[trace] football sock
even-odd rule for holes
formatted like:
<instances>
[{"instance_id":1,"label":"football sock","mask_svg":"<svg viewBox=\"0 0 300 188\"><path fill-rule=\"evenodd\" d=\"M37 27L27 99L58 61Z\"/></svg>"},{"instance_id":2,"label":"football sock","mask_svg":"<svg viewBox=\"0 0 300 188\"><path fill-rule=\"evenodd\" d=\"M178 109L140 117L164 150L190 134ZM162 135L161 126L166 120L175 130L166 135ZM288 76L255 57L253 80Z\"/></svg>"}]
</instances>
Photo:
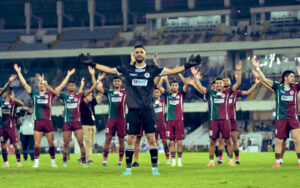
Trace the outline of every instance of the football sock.
<instances>
[{"instance_id":1,"label":"football sock","mask_svg":"<svg viewBox=\"0 0 300 188\"><path fill-rule=\"evenodd\" d=\"M17 161L18 162L20 162L21 158L20 160L21 157L20 156L20 149L15 149L15 153Z\"/></svg>"},{"instance_id":2,"label":"football sock","mask_svg":"<svg viewBox=\"0 0 300 188\"><path fill-rule=\"evenodd\" d=\"M124 154L124 148L120 148L119 151L119 162L123 162L122 161Z\"/></svg>"},{"instance_id":3,"label":"football sock","mask_svg":"<svg viewBox=\"0 0 300 188\"><path fill-rule=\"evenodd\" d=\"M275 153L275 155L276 163L280 163L280 153Z\"/></svg>"},{"instance_id":4,"label":"football sock","mask_svg":"<svg viewBox=\"0 0 300 188\"><path fill-rule=\"evenodd\" d=\"M6 162L8 161L8 155L6 147L5 149L2 149L2 153L3 161Z\"/></svg>"},{"instance_id":5,"label":"football sock","mask_svg":"<svg viewBox=\"0 0 300 188\"><path fill-rule=\"evenodd\" d=\"M35 159L39 159L40 153L40 148L38 147L34 147L34 157Z\"/></svg>"},{"instance_id":6,"label":"football sock","mask_svg":"<svg viewBox=\"0 0 300 188\"><path fill-rule=\"evenodd\" d=\"M66 163L67 162L67 158L68 154L69 153L65 152L63 154L63 162Z\"/></svg>"},{"instance_id":7,"label":"football sock","mask_svg":"<svg viewBox=\"0 0 300 188\"><path fill-rule=\"evenodd\" d=\"M82 163L86 163L86 154L87 153L83 152L82 151L81 156Z\"/></svg>"},{"instance_id":8,"label":"football sock","mask_svg":"<svg viewBox=\"0 0 300 188\"><path fill-rule=\"evenodd\" d=\"M168 144L164 145L164 150L166 157L167 160L169 160L169 156L170 154L168 145L166 145Z\"/></svg>"},{"instance_id":9,"label":"football sock","mask_svg":"<svg viewBox=\"0 0 300 188\"><path fill-rule=\"evenodd\" d=\"M109 149L107 148L105 148L103 152L103 161L107 161L108 153L109 153Z\"/></svg>"},{"instance_id":10,"label":"football sock","mask_svg":"<svg viewBox=\"0 0 300 188\"><path fill-rule=\"evenodd\" d=\"M210 163L214 163L214 155L209 155L209 157Z\"/></svg>"},{"instance_id":11,"label":"football sock","mask_svg":"<svg viewBox=\"0 0 300 188\"><path fill-rule=\"evenodd\" d=\"M49 148L49 152L51 159L55 159L55 148L56 147L52 146L50 147Z\"/></svg>"},{"instance_id":12,"label":"football sock","mask_svg":"<svg viewBox=\"0 0 300 188\"><path fill-rule=\"evenodd\" d=\"M127 168L131 168L131 165L134 152L134 145L128 145L125 152L126 158L126 164Z\"/></svg>"},{"instance_id":13,"label":"football sock","mask_svg":"<svg viewBox=\"0 0 300 188\"><path fill-rule=\"evenodd\" d=\"M237 149L238 150L234 150L235 158L236 161L240 160L239 159L239 150Z\"/></svg>"},{"instance_id":14,"label":"football sock","mask_svg":"<svg viewBox=\"0 0 300 188\"><path fill-rule=\"evenodd\" d=\"M182 156L182 152L177 152L178 158L178 162L181 162Z\"/></svg>"},{"instance_id":15,"label":"football sock","mask_svg":"<svg viewBox=\"0 0 300 188\"><path fill-rule=\"evenodd\" d=\"M157 165L158 159L158 149L155 147L151 148L151 146L149 151L150 151L152 166L152 168L157 168L158 164Z\"/></svg>"},{"instance_id":16,"label":"football sock","mask_svg":"<svg viewBox=\"0 0 300 188\"><path fill-rule=\"evenodd\" d=\"M297 153L298 161L299 164L300 162L300 153Z\"/></svg>"},{"instance_id":17,"label":"football sock","mask_svg":"<svg viewBox=\"0 0 300 188\"><path fill-rule=\"evenodd\" d=\"M175 163L176 163L176 153L175 152L171 152L172 162Z\"/></svg>"},{"instance_id":18,"label":"football sock","mask_svg":"<svg viewBox=\"0 0 300 188\"><path fill-rule=\"evenodd\" d=\"M218 150L218 157L219 161L223 161L223 155L222 157L223 153L223 150Z\"/></svg>"}]
</instances>

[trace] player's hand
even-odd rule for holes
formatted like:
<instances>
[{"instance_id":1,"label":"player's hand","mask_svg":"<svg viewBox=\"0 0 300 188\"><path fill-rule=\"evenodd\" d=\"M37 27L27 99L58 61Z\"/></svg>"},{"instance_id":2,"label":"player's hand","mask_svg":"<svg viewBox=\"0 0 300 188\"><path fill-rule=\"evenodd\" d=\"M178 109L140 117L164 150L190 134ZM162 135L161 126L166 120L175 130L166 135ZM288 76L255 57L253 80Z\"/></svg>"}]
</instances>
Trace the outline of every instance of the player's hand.
<instances>
[{"instance_id":1,"label":"player's hand","mask_svg":"<svg viewBox=\"0 0 300 188\"><path fill-rule=\"evenodd\" d=\"M159 53L155 52L155 56L153 60L154 63L157 67L158 65L158 60L157 62L158 58L158 54Z\"/></svg>"},{"instance_id":2,"label":"player's hand","mask_svg":"<svg viewBox=\"0 0 300 188\"><path fill-rule=\"evenodd\" d=\"M256 78L260 78L259 77L258 73L254 70L252 70L252 72Z\"/></svg>"},{"instance_id":3,"label":"player's hand","mask_svg":"<svg viewBox=\"0 0 300 188\"><path fill-rule=\"evenodd\" d=\"M78 56L78 62L88 66L90 66L94 68L95 68L96 64L97 63L93 62L92 58L88 52L87 55L81 54Z\"/></svg>"},{"instance_id":4,"label":"player's hand","mask_svg":"<svg viewBox=\"0 0 300 188\"><path fill-rule=\"evenodd\" d=\"M17 73L21 72L21 67L16 64L14 64L14 68Z\"/></svg>"},{"instance_id":5,"label":"player's hand","mask_svg":"<svg viewBox=\"0 0 300 188\"><path fill-rule=\"evenodd\" d=\"M251 60L253 65L257 68L259 67L259 61L255 59L255 58L254 56Z\"/></svg>"},{"instance_id":6,"label":"player's hand","mask_svg":"<svg viewBox=\"0 0 300 188\"><path fill-rule=\"evenodd\" d=\"M99 72L97 80L101 81L104 77L105 79L106 74L104 73L100 74Z\"/></svg>"},{"instance_id":7,"label":"player's hand","mask_svg":"<svg viewBox=\"0 0 300 188\"><path fill-rule=\"evenodd\" d=\"M193 78L189 77L187 77L187 80L188 84L194 86L195 84L195 82Z\"/></svg>"},{"instance_id":8,"label":"player's hand","mask_svg":"<svg viewBox=\"0 0 300 188\"><path fill-rule=\"evenodd\" d=\"M201 80L202 78L201 72L199 70L194 76L195 79Z\"/></svg>"},{"instance_id":9,"label":"player's hand","mask_svg":"<svg viewBox=\"0 0 300 188\"><path fill-rule=\"evenodd\" d=\"M300 67L297 67L297 71L299 76L300 76Z\"/></svg>"},{"instance_id":10,"label":"player's hand","mask_svg":"<svg viewBox=\"0 0 300 188\"><path fill-rule=\"evenodd\" d=\"M40 82L44 81L44 74L40 75L39 73L36 73L36 77Z\"/></svg>"},{"instance_id":11,"label":"player's hand","mask_svg":"<svg viewBox=\"0 0 300 188\"><path fill-rule=\"evenodd\" d=\"M242 67L242 63L241 59L237 65L236 64L236 69L237 71L241 71Z\"/></svg>"},{"instance_id":12,"label":"player's hand","mask_svg":"<svg viewBox=\"0 0 300 188\"><path fill-rule=\"evenodd\" d=\"M72 70L68 70L67 75L70 76L74 74L76 70L74 67Z\"/></svg>"},{"instance_id":13,"label":"player's hand","mask_svg":"<svg viewBox=\"0 0 300 188\"><path fill-rule=\"evenodd\" d=\"M198 70L194 67L190 67L192 68L190 69L192 74L194 75L197 74Z\"/></svg>"},{"instance_id":14,"label":"player's hand","mask_svg":"<svg viewBox=\"0 0 300 188\"><path fill-rule=\"evenodd\" d=\"M202 59L200 55L198 54L195 58L194 55L191 55L187 63L184 65L185 69L186 70L190 68L201 64L202 63Z\"/></svg>"},{"instance_id":15,"label":"player's hand","mask_svg":"<svg viewBox=\"0 0 300 188\"><path fill-rule=\"evenodd\" d=\"M9 81L12 82L16 79L17 75L14 74L10 76Z\"/></svg>"},{"instance_id":16,"label":"player's hand","mask_svg":"<svg viewBox=\"0 0 300 188\"><path fill-rule=\"evenodd\" d=\"M162 78L167 81L168 80L168 76L166 75Z\"/></svg>"},{"instance_id":17,"label":"player's hand","mask_svg":"<svg viewBox=\"0 0 300 188\"><path fill-rule=\"evenodd\" d=\"M136 60L134 56L134 52L131 52L131 58L130 65L133 66L134 65Z\"/></svg>"},{"instance_id":18,"label":"player's hand","mask_svg":"<svg viewBox=\"0 0 300 188\"><path fill-rule=\"evenodd\" d=\"M85 84L85 80L84 76L81 80L81 85L84 85Z\"/></svg>"},{"instance_id":19,"label":"player's hand","mask_svg":"<svg viewBox=\"0 0 300 188\"><path fill-rule=\"evenodd\" d=\"M260 82L259 78L256 77L255 82L255 84L259 84Z\"/></svg>"},{"instance_id":20,"label":"player's hand","mask_svg":"<svg viewBox=\"0 0 300 188\"><path fill-rule=\"evenodd\" d=\"M89 66L88 65L88 70L91 75L94 75L95 73L95 69L93 67Z\"/></svg>"}]
</instances>

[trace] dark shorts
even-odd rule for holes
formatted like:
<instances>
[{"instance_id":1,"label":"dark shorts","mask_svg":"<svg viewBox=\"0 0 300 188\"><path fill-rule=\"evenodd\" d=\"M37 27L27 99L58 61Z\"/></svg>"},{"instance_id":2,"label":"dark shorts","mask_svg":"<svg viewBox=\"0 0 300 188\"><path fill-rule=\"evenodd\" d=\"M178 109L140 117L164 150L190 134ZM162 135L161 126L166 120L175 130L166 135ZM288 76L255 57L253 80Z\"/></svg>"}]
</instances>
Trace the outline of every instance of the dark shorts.
<instances>
[{"instance_id":1,"label":"dark shorts","mask_svg":"<svg viewBox=\"0 0 300 188\"><path fill-rule=\"evenodd\" d=\"M34 129L34 131L47 133L55 131L54 130L54 128L51 120L35 120Z\"/></svg>"},{"instance_id":2,"label":"dark shorts","mask_svg":"<svg viewBox=\"0 0 300 188\"><path fill-rule=\"evenodd\" d=\"M64 133L66 131L76 131L82 129L82 126L80 122L66 122L67 123L64 123L63 129Z\"/></svg>"},{"instance_id":3,"label":"dark shorts","mask_svg":"<svg viewBox=\"0 0 300 188\"><path fill-rule=\"evenodd\" d=\"M294 129L300 128L299 121L296 119L292 119L288 120L276 120L275 135L275 137L281 139L285 139L289 137L289 132Z\"/></svg>"},{"instance_id":4,"label":"dark shorts","mask_svg":"<svg viewBox=\"0 0 300 188\"><path fill-rule=\"evenodd\" d=\"M105 132L106 136L115 136L116 131L117 132L117 136L121 138L124 138L126 135L125 131L126 125L125 119L116 119L110 118L107 120Z\"/></svg>"},{"instance_id":5,"label":"dark shorts","mask_svg":"<svg viewBox=\"0 0 300 188\"><path fill-rule=\"evenodd\" d=\"M231 131L232 132L239 130L238 129L237 123L235 119L230 119Z\"/></svg>"},{"instance_id":6,"label":"dark shorts","mask_svg":"<svg viewBox=\"0 0 300 188\"><path fill-rule=\"evenodd\" d=\"M168 139L173 140L183 140L185 138L184 129L184 125L183 120L175 120L173 121L167 121L166 126L166 135Z\"/></svg>"},{"instance_id":7,"label":"dark shorts","mask_svg":"<svg viewBox=\"0 0 300 188\"><path fill-rule=\"evenodd\" d=\"M219 138L219 134L221 133L223 138L227 139L231 137L231 128L230 121L228 120L211 120L209 130L209 136L214 140L218 139Z\"/></svg>"},{"instance_id":8,"label":"dark shorts","mask_svg":"<svg viewBox=\"0 0 300 188\"><path fill-rule=\"evenodd\" d=\"M156 123L158 131L156 132L155 137L156 135L156 140L158 140L158 135L160 135L160 138L163 139L167 139L166 132L166 123L163 121L157 121Z\"/></svg>"},{"instance_id":9,"label":"dark shorts","mask_svg":"<svg viewBox=\"0 0 300 188\"><path fill-rule=\"evenodd\" d=\"M12 128L0 128L0 142L4 144L6 144L9 138L10 141L10 144L14 144L18 142L19 142L19 137L17 131L18 130L14 127L10 127Z\"/></svg>"},{"instance_id":10,"label":"dark shorts","mask_svg":"<svg viewBox=\"0 0 300 188\"><path fill-rule=\"evenodd\" d=\"M129 135L136 135L140 134L141 130L140 126L141 124L141 120L143 121L142 126L142 127L145 132L145 134L151 133L155 133L157 130L155 124L154 113L154 109L129 109L128 112L127 118L126 133Z\"/></svg>"},{"instance_id":11,"label":"dark shorts","mask_svg":"<svg viewBox=\"0 0 300 188\"><path fill-rule=\"evenodd\" d=\"M143 137L143 125L142 120L140 126L140 131L138 135L136 136L140 138Z\"/></svg>"}]
</instances>

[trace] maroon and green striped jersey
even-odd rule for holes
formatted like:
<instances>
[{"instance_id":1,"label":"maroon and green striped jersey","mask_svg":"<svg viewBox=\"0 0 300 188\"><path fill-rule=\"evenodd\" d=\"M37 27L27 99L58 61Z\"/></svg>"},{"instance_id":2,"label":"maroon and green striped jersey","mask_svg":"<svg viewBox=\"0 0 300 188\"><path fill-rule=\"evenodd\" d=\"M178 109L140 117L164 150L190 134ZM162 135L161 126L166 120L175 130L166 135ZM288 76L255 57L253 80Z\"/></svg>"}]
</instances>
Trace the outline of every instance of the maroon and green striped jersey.
<instances>
[{"instance_id":1,"label":"maroon and green striped jersey","mask_svg":"<svg viewBox=\"0 0 300 188\"><path fill-rule=\"evenodd\" d=\"M167 91L165 93L166 102L167 108L167 112L166 121L181 120L185 119L184 118L183 112L184 110L184 101L185 95L186 93L182 90L176 94L171 93Z\"/></svg>"},{"instance_id":2,"label":"maroon and green striped jersey","mask_svg":"<svg viewBox=\"0 0 300 188\"><path fill-rule=\"evenodd\" d=\"M80 122L81 120L80 108L80 104L84 95L84 93L83 92L79 93L74 94L76 95L72 95L65 93L61 92L60 94L60 98L63 100L64 104L64 121L65 123L70 122Z\"/></svg>"},{"instance_id":3,"label":"maroon and green striped jersey","mask_svg":"<svg viewBox=\"0 0 300 188\"><path fill-rule=\"evenodd\" d=\"M121 119L125 119L126 109L126 93L125 89L121 89L120 92L115 91L112 89L105 88L105 94L107 95L109 102L109 117L107 118Z\"/></svg>"},{"instance_id":4,"label":"maroon and green striped jersey","mask_svg":"<svg viewBox=\"0 0 300 188\"><path fill-rule=\"evenodd\" d=\"M273 88L275 92L276 108L276 120L299 119L298 118L298 93L300 88L299 84L294 84L289 87L291 88L285 88L284 85L276 81L273 84L272 88Z\"/></svg>"},{"instance_id":5,"label":"maroon and green striped jersey","mask_svg":"<svg viewBox=\"0 0 300 188\"><path fill-rule=\"evenodd\" d=\"M209 89L207 89L207 93L206 96L208 100L210 105L209 110L210 108L210 119L213 120L220 120L229 119L228 108L228 99L230 95L232 92L232 88L228 88L220 92L219 92Z\"/></svg>"},{"instance_id":6,"label":"maroon and green striped jersey","mask_svg":"<svg viewBox=\"0 0 300 188\"><path fill-rule=\"evenodd\" d=\"M16 127L16 115L18 104L14 101L13 100L7 101L3 99L1 99L0 102L2 112L2 116L0 126L0 128L7 128Z\"/></svg>"},{"instance_id":7,"label":"maroon and green striped jersey","mask_svg":"<svg viewBox=\"0 0 300 188\"><path fill-rule=\"evenodd\" d=\"M154 99L153 105L154 103L155 118L156 122L159 121L165 121L165 98L160 98L162 99L156 100Z\"/></svg>"},{"instance_id":8,"label":"maroon and green striped jersey","mask_svg":"<svg viewBox=\"0 0 300 188\"><path fill-rule=\"evenodd\" d=\"M51 120L51 107L54 95L51 92L41 93L33 89L32 90L31 97L32 97L34 112L34 116L35 120Z\"/></svg>"},{"instance_id":9,"label":"maroon and green striped jersey","mask_svg":"<svg viewBox=\"0 0 300 188\"><path fill-rule=\"evenodd\" d=\"M242 92L241 90L237 90L233 92L232 92L229 97L228 100L228 107L229 119L234 119L235 121L236 117L236 103L237 97L241 97L242 96Z\"/></svg>"}]
</instances>

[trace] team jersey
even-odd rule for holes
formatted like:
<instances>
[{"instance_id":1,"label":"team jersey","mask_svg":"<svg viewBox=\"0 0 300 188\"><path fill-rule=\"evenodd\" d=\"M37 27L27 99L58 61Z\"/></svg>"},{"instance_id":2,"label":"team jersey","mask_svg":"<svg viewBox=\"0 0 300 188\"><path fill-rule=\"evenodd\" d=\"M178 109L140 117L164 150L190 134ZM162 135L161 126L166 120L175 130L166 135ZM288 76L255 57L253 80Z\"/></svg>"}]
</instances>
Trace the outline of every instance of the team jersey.
<instances>
[{"instance_id":1,"label":"team jersey","mask_svg":"<svg viewBox=\"0 0 300 188\"><path fill-rule=\"evenodd\" d=\"M60 98L63 100L64 104L64 121L65 123L70 122L80 122L81 120L80 108L80 104L84 95L84 93L83 92L79 93L74 94L76 95L72 95L65 93L61 92L60 94Z\"/></svg>"},{"instance_id":2,"label":"team jersey","mask_svg":"<svg viewBox=\"0 0 300 188\"><path fill-rule=\"evenodd\" d=\"M16 115L18 104L14 101L13 100L7 101L3 99L1 99L0 102L2 113L2 115L0 127L3 128L7 128L16 127Z\"/></svg>"},{"instance_id":3,"label":"team jersey","mask_svg":"<svg viewBox=\"0 0 300 188\"><path fill-rule=\"evenodd\" d=\"M51 120L51 107L53 99L54 94L50 93L52 92L40 93L32 88L31 98L32 97L34 112L34 119L37 120Z\"/></svg>"},{"instance_id":4,"label":"team jersey","mask_svg":"<svg viewBox=\"0 0 300 188\"><path fill-rule=\"evenodd\" d=\"M228 108L228 101L227 101L229 97L232 92L232 90L233 89L229 88L222 91L223 92L219 92L209 89L207 89L207 92L206 97L208 100L210 105L209 110L210 108L210 119L213 120L222 120L229 119Z\"/></svg>"},{"instance_id":5,"label":"team jersey","mask_svg":"<svg viewBox=\"0 0 300 188\"><path fill-rule=\"evenodd\" d=\"M176 94L171 93L167 91L165 93L166 97L167 113L166 121L181 120L185 119L184 118L183 111L184 105L185 92L181 90L181 91Z\"/></svg>"},{"instance_id":6,"label":"team jersey","mask_svg":"<svg viewBox=\"0 0 300 188\"><path fill-rule=\"evenodd\" d=\"M105 88L105 90L104 94L106 94L108 98L109 102L109 114L108 118L121 119L125 119L126 109L126 91L123 89L120 90L120 92L115 91L112 89Z\"/></svg>"},{"instance_id":7,"label":"team jersey","mask_svg":"<svg viewBox=\"0 0 300 188\"><path fill-rule=\"evenodd\" d=\"M162 98L158 100L155 100L154 98L154 105L153 103L154 107L155 115L155 119L156 123L158 121L164 121L165 119L165 100L166 99Z\"/></svg>"},{"instance_id":8,"label":"team jersey","mask_svg":"<svg viewBox=\"0 0 300 188\"><path fill-rule=\"evenodd\" d=\"M232 92L229 97L228 100L228 107L229 119L234 119L235 121L236 117L236 103L237 97L241 97L242 96L242 92L241 90L237 90L233 92Z\"/></svg>"},{"instance_id":9,"label":"team jersey","mask_svg":"<svg viewBox=\"0 0 300 188\"><path fill-rule=\"evenodd\" d=\"M125 78L125 87L127 98L127 105L129 109L153 109L153 97L154 85L155 87L154 81L155 77L159 75L163 72L163 68L158 67L153 65L145 65L144 67L128 66L122 66L116 67L116 72L117 70L118 75L123 75Z\"/></svg>"},{"instance_id":10,"label":"team jersey","mask_svg":"<svg viewBox=\"0 0 300 188\"><path fill-rule=\"evenodd\" d=\"M285 88L284 85L276 81L273 83L272 90L273 88L275 92L276 108L276 120L299 119L298 118L298 92L300 88L299 84L294 84L289 87L291 88Z\"/></svg>"}]
</instances>

